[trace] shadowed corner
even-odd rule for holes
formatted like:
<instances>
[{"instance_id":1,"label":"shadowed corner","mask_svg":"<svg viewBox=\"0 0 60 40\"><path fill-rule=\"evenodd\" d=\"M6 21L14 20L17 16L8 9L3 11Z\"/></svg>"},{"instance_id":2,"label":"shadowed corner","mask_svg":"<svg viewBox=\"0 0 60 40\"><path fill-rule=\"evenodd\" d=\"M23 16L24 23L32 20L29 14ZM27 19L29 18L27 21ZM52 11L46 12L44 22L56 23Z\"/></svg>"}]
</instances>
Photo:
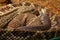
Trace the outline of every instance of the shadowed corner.
<instances>
[{"instance_id":1,"label":"shadowed corner","mask_svg":"<svg viewBox=\"0 0 60 40\"><path fill-rule=\"evenodd\" d=\"M56 37L51 39L49 40L60 40L60 37Z\"/></svg>"}]
</instances>

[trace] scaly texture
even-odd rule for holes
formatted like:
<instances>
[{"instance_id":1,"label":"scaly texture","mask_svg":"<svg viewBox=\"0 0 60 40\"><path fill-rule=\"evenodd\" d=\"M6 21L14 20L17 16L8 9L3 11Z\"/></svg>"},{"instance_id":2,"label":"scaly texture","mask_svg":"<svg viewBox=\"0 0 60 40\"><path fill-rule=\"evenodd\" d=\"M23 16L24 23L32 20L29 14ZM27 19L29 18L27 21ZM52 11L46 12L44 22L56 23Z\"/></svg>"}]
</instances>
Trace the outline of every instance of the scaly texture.
<instances>
[{"instance_id":1,"label":"scaly texture","mask_svg":"<svg viewBox=\"0 0 60 40\"><path fill-rule=\"evenodd\" d=\"M48 9L59 16L60 16L60 0L18 0L21 2L28 2L36 4L39 4L40 6L48 8ZM17 0L14 0L15 3Z\"/></svg>"},{"instance_id":2,"label":"scaly texture","mask_svg":"<svg viewBox=\"0 0 60 40\"><path fill-rule=\"evenodd\" d=\"M27 17L27 15L25 14L22 14L18 15L8 24L7 29L9 31L13 30L13 28L17 28L18 27L23 26L24 23Z\"/></svg>"},{"instance_id":3,"label":"scaly texture","mask_svg":"<svg viewBox=\"0 0 60 40\"><path fill-rule=\"evenodd\" d=\"M0 28L3 27L14 18L17 14L17 12L13 12L9 14L1 17L0 20Z\"/></svg>"}]
</instances>

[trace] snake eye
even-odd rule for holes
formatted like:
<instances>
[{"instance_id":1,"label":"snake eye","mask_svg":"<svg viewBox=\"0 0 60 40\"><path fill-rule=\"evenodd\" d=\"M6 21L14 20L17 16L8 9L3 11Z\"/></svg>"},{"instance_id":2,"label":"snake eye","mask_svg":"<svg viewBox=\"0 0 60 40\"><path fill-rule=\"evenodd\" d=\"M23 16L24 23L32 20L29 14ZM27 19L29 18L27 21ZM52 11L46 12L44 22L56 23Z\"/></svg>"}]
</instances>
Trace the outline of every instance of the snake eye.
<instances>
[{"instance_id":1,"label":"snake eye","mask_svg":"<svg viewBox=\"0 0 60 40\"><path fill-rule=\"evenodd\" d=\"M38 5L36 4L33 5L36 7L38 7Z\"/></svg>"},{"instance_id":2,"label":"snake eye","mask_svg":"<svg viewBox=\"0 0 60 40\"><path fill-rule=\"evenodd\" d=\"M20 6L22 6L22 3L19 3Z\"/></svg>"},{"instance_id":3,"label":"snake eye","mask_svg":"<svg viewBox=\"0 0 60 40\"><path fill-rule=\"evenodd\" d=\"M32 5L30 4L32 3L27 2L23 5L28 6Z\"/></svg>"},{"instance_id":4,"label":"snake eye","mask_svg":"<svg viewBox=\"0 0 60 40\"><path fill-rule=\"evenodd\" d=\"M41 7L39 4L34 4L34 5L36 8Z\"/></svg>"}]
</instances>

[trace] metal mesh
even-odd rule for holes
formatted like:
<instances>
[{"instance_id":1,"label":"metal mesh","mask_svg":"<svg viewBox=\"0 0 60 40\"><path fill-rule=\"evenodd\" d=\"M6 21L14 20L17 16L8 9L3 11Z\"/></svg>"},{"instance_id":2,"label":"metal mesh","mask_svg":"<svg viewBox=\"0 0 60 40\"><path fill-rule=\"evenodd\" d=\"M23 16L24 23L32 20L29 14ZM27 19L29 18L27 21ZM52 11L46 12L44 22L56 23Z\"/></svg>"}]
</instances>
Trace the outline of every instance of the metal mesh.
<instances>
[{"instance_id":1,"label":"metal mesh","mask_svg":"<svg viewBox=\"0 0 60 40\"><path fill-rule=\"evenodd\" d=\"M19 31L9 32L5 31L3 32L4 31L0 32L0 40L48 40L54 37L60 36L60 31L54 32L25 32Z\"/></svg>"}]
</instances>

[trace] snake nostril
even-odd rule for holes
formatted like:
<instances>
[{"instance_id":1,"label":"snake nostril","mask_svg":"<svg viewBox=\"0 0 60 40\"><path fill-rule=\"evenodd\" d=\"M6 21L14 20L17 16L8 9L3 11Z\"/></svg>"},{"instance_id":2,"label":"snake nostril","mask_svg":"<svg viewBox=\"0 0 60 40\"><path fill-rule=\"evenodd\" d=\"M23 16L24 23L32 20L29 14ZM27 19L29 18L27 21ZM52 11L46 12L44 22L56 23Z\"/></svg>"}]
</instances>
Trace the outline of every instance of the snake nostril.
<instances>
[{"instance_id":1,"label":"snake nostril","mask_svg":"<svg viewBox=\"0 0 60 40\"><path fill-rule=\"evenodd\" d=\"M32 3L27 2L23 5L28 6L32 5L30 4Z\"/></svg>"}]
</instances>

